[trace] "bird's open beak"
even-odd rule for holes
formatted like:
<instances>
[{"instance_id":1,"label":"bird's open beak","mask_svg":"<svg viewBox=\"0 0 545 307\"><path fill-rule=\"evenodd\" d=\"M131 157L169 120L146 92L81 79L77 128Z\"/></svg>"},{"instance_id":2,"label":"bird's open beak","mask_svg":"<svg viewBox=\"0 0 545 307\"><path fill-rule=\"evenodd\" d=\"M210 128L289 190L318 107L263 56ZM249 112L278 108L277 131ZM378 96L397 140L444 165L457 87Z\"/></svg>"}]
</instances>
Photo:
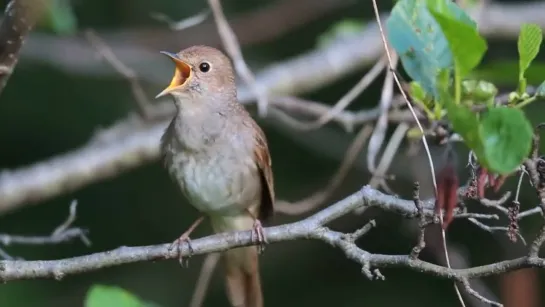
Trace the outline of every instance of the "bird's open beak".
<instances>
[{"instance_id":1,"label":"bird's open beak","mask_svg":"<svg viewBox=\"0 0 545 307\"><path fill-rule=\"evenodd\" d=\"M174 62L176 66L174 75L168 87L166 88L155 97L156 98L162 97L172 91L172 90L185 84L187 80L191 77L191 67L186 63L178 58L176 54L164 51L159 52L169 57Z\"/></svg>"}]
</instances>

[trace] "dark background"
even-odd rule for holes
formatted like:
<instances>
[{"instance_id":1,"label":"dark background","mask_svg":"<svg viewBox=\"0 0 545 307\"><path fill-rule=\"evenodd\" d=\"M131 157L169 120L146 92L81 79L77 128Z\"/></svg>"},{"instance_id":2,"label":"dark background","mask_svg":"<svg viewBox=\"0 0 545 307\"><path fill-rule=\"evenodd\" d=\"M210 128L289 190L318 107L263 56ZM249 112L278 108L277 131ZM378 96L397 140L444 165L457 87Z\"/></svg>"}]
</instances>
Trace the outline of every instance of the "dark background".
<instances>
[{"instance_id":1,"label":"dark background","mask_svg":"<svg viewBox=\"0 0 545 307\"><path fill-rule=\"evenodd\" d=\"M82 40L81 30L93 28L111 44L133 46L156 53L158 66L142 63L135 68L142 79L148 96L153 97L169 83L172 67L160 57L159 50L177 51L192 44L205 43L220 46L212 19L192 29L173 35L173 31L150 17L152 11L167 13L172 19L187 18L207 7L206 1L76 0L71 2L77 21L76 33L55 32L43 24L30 36L16 70L0 98L0 169L14 169L84 145L99 127L107 127L134 110L134 102L126 81L107 66L98 68L67 64L59 68L47 55L49 36L62 46L67 60L85 63L88 59L71 50L72 43ZM4 249L12 255L30 259L56 259L112 249L122 245L133 246L171 242L199 216L177 191L158 161L35 205L21 208L0 217L0 232L18 234L47 234L65 219L72 198L79 201L77 226L88 228L93 245L89 248L77 241L53 246L9 246ZM260 259L266 306L458 306L451 282L404 269L383 269L386 281L369 281L360 272L360 267L346 258L337 250L316 241L299 241L270 245ZM60 282L48 280L10 282L0 286L0 306L83 306L84 296L91 285L99 283L119 286L162 306L187 306L191 297L203 257L192 257L189 268L181 268L177 261L163 261L122 266L65 278ZM337 124L330 124L318 131L304 133L281 127L270 120L260 120L269 140L278 198L295 201L324 186L341 161L343 154L354 135L345 133ZM341 0L316 18L267 40L259 40L260 33L249 29L239 34L245 56L254 71L273 62L285 60L316 47L317 37L340 20L351 18L367 22L374 21L370 0L349 1ZM373 212L364 216L352 215L336 221L332 227L349 232L362 225L373 215L379 226L359 241L366 250L378 253L407 254L415 242L414 224L389 214ZM521 255L523 247L509 242L503 233L489 234L465 221L455 221L449 230L448 240L473 265L485 264ZM489 40L489 51L479 73L510 91L515 88L517 55L515 38ZM526 270L520 273L482 280L492 294L501 299L518 285L530 291L520 295L521 300L528 295L539 296L534 290L543 288L543 273ZM366 71L362 70L304 97L332 104L357 82ZM390 186L403 197L409 197L415 169L408 167L406 153L402 150L390 170L399 177ZM363 155L347 180L328 203L339 200L370 180ZM245 15L280 1L241 1L223 0L222 4L229 19ZM204 306L226 306L221 271L217 269ZM352 104L353 109L370 108L376 105L382 85L379 80ZM537 85L543 77L544 58L542 52L531 71L530 82ZM522 231L530 241L541 219L537 216L522 222ZM536 205L535 193L525 184L521 200L523 209ZM529 108L530 119L535 123L544 120L542 104L536 103ZM460 149L459 175L465 178L468 172L464 169L466 150ZM206 225L195 230L194 238L211 234L210 226ZM437 262L436 252L425 250L422 255L425 260ZM273 223L278 224L301 218L278 215ZM379 1L382 11L387 12L392 6L391 1ZM273 29L284 22L276 20L260 26ZM510 179L505 189L514 187L515 179ZM144 82L153 79L161 82Z\"/></svg>"}]
</instances>

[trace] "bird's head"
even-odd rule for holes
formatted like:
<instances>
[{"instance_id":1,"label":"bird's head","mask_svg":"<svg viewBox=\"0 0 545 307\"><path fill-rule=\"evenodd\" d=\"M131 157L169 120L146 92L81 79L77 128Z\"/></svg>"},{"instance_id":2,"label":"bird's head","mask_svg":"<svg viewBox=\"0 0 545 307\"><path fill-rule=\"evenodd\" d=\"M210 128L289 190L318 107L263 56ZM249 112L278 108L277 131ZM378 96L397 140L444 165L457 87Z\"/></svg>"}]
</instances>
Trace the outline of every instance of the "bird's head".
<instances>
[{"instance_id":1,"label":"bird's head","mask_svg":"<svg viewBox=\"0 0 545 307\"><path fill-rule=\"evenodd\" d=\"M217 97L222 97L226 99L230 99L232 95L236 95L236 88L232 64L230 60L224 53L217 49L206 46L195 46L182 50L176 54L163 51L161 53L169 57L175 63L175 71L170 83L163 91L155 97L158 98L169 94L179 99L186 100L199 101Z\"/></svg>"}]
</instances>

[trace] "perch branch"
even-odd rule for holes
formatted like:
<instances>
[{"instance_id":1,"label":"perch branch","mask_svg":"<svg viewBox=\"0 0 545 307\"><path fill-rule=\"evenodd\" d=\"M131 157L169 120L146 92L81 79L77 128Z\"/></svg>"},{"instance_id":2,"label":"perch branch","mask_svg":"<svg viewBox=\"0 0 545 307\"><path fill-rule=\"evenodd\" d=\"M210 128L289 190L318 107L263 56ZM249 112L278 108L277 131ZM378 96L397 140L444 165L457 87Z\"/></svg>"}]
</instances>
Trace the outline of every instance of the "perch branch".
<instances>
[{"instance_id":1,"label":"perch branch","mask_svg":"<svg viewBox=\"0 0 545 307\"><path fill-rule=\"evenodd\" d=\"M410 217L416 217L418 213L412 200L405 200L384 194L366 185L359 191L309 217L294 223L265 228L264 232L270 244L284 241L309 239L321 241L339 249L350 259L361 265L366 276L373 278L381 278L376 269L404 267L421 273L425 273L438 277L460 281L469 279L495 275L527 267L545 268L545 259L528 256L465 269L452 269L410 257L410 255L395 255L373 254L358 247L349 235L329 229L325 225L363 206L371 206L398 213ZM178 251L169 249L170 243L156 245L135 247L121 247L114 250L59 260L38 260L34 261L12 260L0 261L0 280L5 282L16 280L51 278L59 280L69 275L79 274L124 264L165 259L179 259ZM222 233L192 240L192 255L216 253L237 247L252 245L251 231ZM423 201L424 214L431 218L433 214L433 201ZM185 245L180 248L180 253L185 256L189 255L190 249Z\"/></svg>"}]
</instances>

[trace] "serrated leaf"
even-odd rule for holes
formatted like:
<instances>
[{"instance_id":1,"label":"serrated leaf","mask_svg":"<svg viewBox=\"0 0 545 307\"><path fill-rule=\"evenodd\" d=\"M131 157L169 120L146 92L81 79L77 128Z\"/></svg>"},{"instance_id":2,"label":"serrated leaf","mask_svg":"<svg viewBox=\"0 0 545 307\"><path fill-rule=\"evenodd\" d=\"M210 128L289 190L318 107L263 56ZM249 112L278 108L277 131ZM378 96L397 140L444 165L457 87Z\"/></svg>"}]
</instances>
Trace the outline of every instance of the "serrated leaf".
<instances>
[{"instance_id":1,"label":"serrated leaf","mask_svg":"<svg viewBox=\"0 0 545 307\"><path fill-rule=\"evenodd\" d=\"M434 11L430 11L433 16L439 25L448 42L449 49L452 53L456 68L462 79L480 63L487 49L487 44L474 27L463 22L455 19L447 15Z\"/></svg>"},{"instance_id":2,"label":"serrated leaf","mask_svg":"<svg viewBox=\"0 0 545 307\"><path fill-rule=\"evenodd\" d=\"M523 24L520 31L517 45L519 54L519 79L523 80L525 71L526 71L539 52L543 37L541 29L538 25L534 24Z\"/></svg>"},{"instance_id":3,"label":"serrated leaf","mask_svg":"<svg viewBox=\"0 0 545 307\"><path fill-rule=\"evenodd\" d=\"M146 303L142 301L137 297L131 293L121 288L112 286L100 285L94 285L88 292L85 301L85 307L142 307L146 306Z\"/></svg>"},{"instance_id":4,"label":"serrated leaf","mask_svg":"<svg viewBox=\"0 0 545 307\"><path fill-rule=\"evenodd\" d=\"M452 56L446 40L438 24L428 10L425 1L413 0L400 0L395 5L386 23L386 27L388 39L391 45L396 51L400 58L403 68L412 79L420 84L425 91L434 96L438 96L436 83L437 71L453 66Z\"/></svg>"},{"instance_id":5,"label":"serrated leaf","mask_svg":"<svg viewBox=\"0 0 545 307\"><path fill-rule=\"evenodd\" d=\"M486 167L489 171L501 175L505 175L514 171L528 156L532 146L533 130L531 125L523 112L519 109L504 107L497 107L488 110L482 117L480 121L480 132L483 143L483 157L477 156L481 164Z\"/></svg>"}]
</instances>

